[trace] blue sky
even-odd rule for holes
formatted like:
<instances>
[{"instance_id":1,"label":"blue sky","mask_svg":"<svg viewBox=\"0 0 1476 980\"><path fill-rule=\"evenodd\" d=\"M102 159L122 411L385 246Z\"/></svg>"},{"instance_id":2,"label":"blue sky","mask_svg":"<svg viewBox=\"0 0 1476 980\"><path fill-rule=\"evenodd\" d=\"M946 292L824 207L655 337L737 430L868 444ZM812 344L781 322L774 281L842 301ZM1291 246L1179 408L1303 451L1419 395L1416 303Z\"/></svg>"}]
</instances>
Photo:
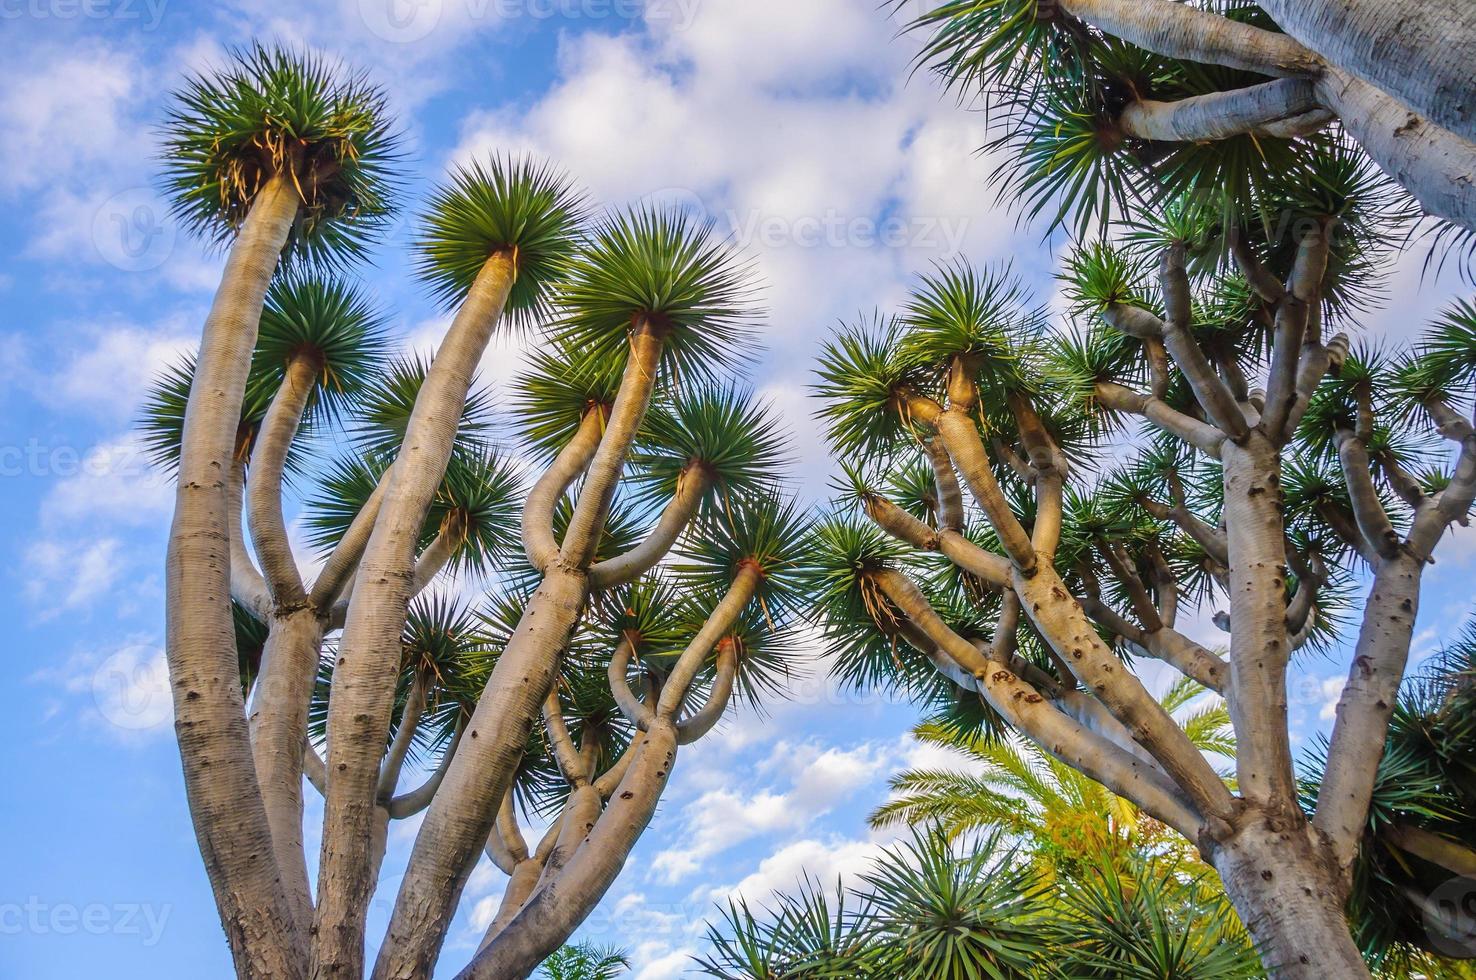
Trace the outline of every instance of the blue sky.
<instances>
[{"instance_id":1,"label":"blue sky","mask_svg":"<svg viewBox=\"0 0 1476 980\"><path fill-rule=\"evenodd\" d=\"M162 674L162 552L171 488L145 465L130 426L149 376L195 342L220 262L173 225L154 189L153 126L180 73L219 61L224 47L260 37L310 44L366 69L388 89L412 150L409 212L450 162L490 151L540 152L568 169L604 205L656 197L706 209L754 258L766 289L768 351L752 377L793 429L807 495L824 496L827 467L803 388L816 344L839 318L898 304L912 274L957 251L978 262L1008 260L1051 302L1052 249L994 204L981 120L906 71L912 45L874 4L852 0L318 0L287 6L249 0L187 4L177 0L0 0L0 374L0 503L7 583L0 602L12 638L0 665L0 761L12 788L0 813L0 976L223 976L229 965L185 809ZM866 831L864 813L885 798L887 775L933 756L906 737L913 709L835 690L818 662L766 716L740 715L682 756L658 816L583 936L628 947L641 980L680 976L715 904L737 891L757 899L807 873L827 880L858 870L886 839ZM445 321L409 274L401 225L362 273L408 347L429 350ZM1425 656L1460 625L1469 605L1476 532L1445 541L1421 610L1415 656ZM1458 290L1454 280L1421 279L1419 254L1400 264L1388 304L1363 325L1366 336L1406 339ZM1292 688L1299 738L1326 725L1344 667L1335 656L1302 663ZM474 874L443 960L452 969L469 957L503 883L486 863ZM415 826L395 826L369 931L379 933ZM495 386L516 372L521 350L509 341L488 352L482 375ZM316 855L318 810L309 811L308 845Z\"/></svg>"}]
</instances>

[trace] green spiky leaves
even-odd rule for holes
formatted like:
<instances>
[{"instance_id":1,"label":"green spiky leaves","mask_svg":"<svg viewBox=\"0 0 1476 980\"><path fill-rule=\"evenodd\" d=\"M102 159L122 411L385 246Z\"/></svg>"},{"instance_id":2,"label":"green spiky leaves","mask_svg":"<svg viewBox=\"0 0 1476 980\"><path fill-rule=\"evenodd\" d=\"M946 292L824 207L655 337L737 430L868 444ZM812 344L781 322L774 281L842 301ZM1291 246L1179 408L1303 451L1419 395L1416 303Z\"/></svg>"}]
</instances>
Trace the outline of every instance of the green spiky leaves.
<instances>
[{"instance_id":1,"label":"green spiky leaves","mask_svg":"<svg viewBox=\"0 0 1476 980\"><path fill-rule=\"evenodd\" d=\"M366 79L316 55L285 48L255 45L233 51L228 64L212 73L191 76L174 97L163 126L164 182L176 216L188 227L213 242L227 242L244 221L258 193L274 178L286 179L301 198L287 251L334 262L361 256L390 219L399 153L383 92Z\"/></svg>"},{"instance_id":2,"label":"green spiky leaves","mask_svg":"<svg viewBox=\"0 0 1476 980\"><path fill-rule=\"evenodd\" d=\"M430 360L417 356L395 358L368 386L368 390L360 400L354 418L349 426L355 441L363 453L389 458L394 458L405 435L415 403L430 367ZM485 388L475 387L467 395L457 439L487 442L492 432L490 394Z\"/></svg>"},{"instance_id":3,"label":"green spiky leaves","mask_svg":"<svg viewBox=\"0 0 1476 980\"><path fill-rule=\"evenodd\" d=\"M710 224L699 223L683 212L650 208L617 212L594 227L587 244L572 261L560 295L561 316L556 326L559 342L602 359L623 359L631 329L646 321L666 336L662 363L678 377L692 378L710 375L715 369L751 359L755 309L750 267Z\"/></svg>"},{"instance_id":4,"label":"green spiky leaves","mask_svg":"<svg viewBox=\"0 0 1476 980\"><path fill-rule=\"evenodd\" d=\"M786 438L784 429L769 407L753 401L747 393L733 386L704 384L684 386L669 405L654 406L647 416L641 438L633 458L635 482L642 494L654 500L670 499L684 473L696 466L711 487L705 499L709 504L738 495L758 494L775 484L786 460Z\"/></svg>"},{"instance_id":5,"label":"green spiky leaves","mask_svg":"<svg viewBox=\"0 0 1476 980\"><path fill-rule=\"evenodd\" d=\"M452 308L464 299L492 254L505 253L513 260L515 276L503 314L514 325L540 321L548 313L551 287L573 257L585 211L584 197L562 173L528 159L494 158L461 166L433 194L423 216L418 245L417 271L443 305Z\"/></svg>"},{"instance_id":6,"label":"green spiky leaves","mask_svg":"<svg viewBox=\"0 0 1476 980\"><path fill-rule=\"evenodd\" d=\"M376 377L386 351L385 318L356 287L341 278L309 276L291 270L275 279L268 291L260 323L252 377L276 390L290 362L305 357L315 369L315 385L308 415L320 419L338 416L348 402L362 395Z\"/></svg>"}]
</instances>

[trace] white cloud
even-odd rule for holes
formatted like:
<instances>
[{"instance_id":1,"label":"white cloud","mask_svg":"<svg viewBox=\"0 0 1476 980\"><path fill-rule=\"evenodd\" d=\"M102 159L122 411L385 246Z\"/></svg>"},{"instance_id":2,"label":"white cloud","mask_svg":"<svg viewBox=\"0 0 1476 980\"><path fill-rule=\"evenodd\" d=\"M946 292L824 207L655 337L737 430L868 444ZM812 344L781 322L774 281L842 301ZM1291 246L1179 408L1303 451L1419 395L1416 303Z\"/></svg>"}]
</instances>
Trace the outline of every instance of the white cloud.
<instances>
[{"instance_id":1,"label":"white cloud","mask_svg":"<svg viewBox=\"0 0 1476 980\"><path fill-rule=\"evenodd\" d=\"M867 742L848 750L822 747L814 743L779 742L767 760L751 771L751 777L779 779L788 784L785 790L768 787L742 793L729 788L709 790L683 808L685 826L677 837L683 844L663 850L651 860L652 875L666 885L681 881L698 871L710 858L751 838L801 830L851 796L859 788L889 771L895 758L891 747Z\"/></svg>"},{"instance_id":2,"label":"white cloud","mask_svg":"<svg viewBox=\"0 0 1476 980\"><path fill-rule=\"evenodd\" d=\"M46 526L74 525L81 521L98 520L115 525L156 525L168 515L173 497L172 482L163 471L150 464L138 433L125 433L95 446L84 455L74 468L64 464L63 454L53 450L48 467L56 471L44 474L61 477L41 502L41 522Z\"/></svg>"},{"instance_id":3,"label":"white cloud","mask_svg":"<svg viewBox=\"0 0 1476 980\"><path fill-rule=\"evenodd\" d=\"M36 670L27 677L31 683L44 685L60 693L61 698L50 701L42 719L75 718L88 728L98 730L117 740L129 741L166 732L173 715L165 654L152 637L135 635L114 649L77 652L57 665Z\"/></svg>"},{"instance_id":4,"label":"white cloud","mask_svg":"<svg viewBox=\"0 0 1476 980\"><path fill-rule=\"evenodd\" d=\"M63 327L58 331L62 339L43 352L28 350L27 384L48 407L74 412L81 410L114 421L132 420L151 382L166 365L177 363L198 343L199 324L181 311L166 317L154 327L115 319L96 324L81 323Z\"/></svg>"},{"instance_id":5,"label":"white cloud","mask_svg":"<svg viewBox=\"0 0 1476 980\"><path fill-rule=\"evenodd\" d=\"M101 164L112 160L145 158L148 154L139 127L130 124L128 114L139 95L137 66L131 57L113 48L90 42L63 49L45 47L18 63L8 64L7 83L0 95L0 124L7 136L0 144L0 191L11 193L52 185L57 176L79 166Z\"/></svg>"},{"instance_id":6,"label":"white cloud","mask_svg":"<svg viewBox=\"0 0 1476 980\"><path fill-rule=\"evenodd\" d=\"M117 537L64 541L49 538L37 541L28 548L25 563L20 570L24 577L23 592L30 603L38 609L42 619L52 618L64 612L86 607L105 594L118 582L122 571L119 555L121 546Z\"/></svg>"}]
</instances>

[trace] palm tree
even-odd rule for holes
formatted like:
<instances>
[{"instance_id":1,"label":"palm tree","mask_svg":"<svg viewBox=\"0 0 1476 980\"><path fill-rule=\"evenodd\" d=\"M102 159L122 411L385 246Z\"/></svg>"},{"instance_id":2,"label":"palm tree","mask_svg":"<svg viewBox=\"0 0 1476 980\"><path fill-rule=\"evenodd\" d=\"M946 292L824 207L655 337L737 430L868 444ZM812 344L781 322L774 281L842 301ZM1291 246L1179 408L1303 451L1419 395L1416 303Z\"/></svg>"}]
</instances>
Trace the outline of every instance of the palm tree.
<instances>
[{"instance_id":1,"label":"palm tree","mask_svg":"<svg viewBox=\"0 0 1476 980\"><path fill-rule=\"evenodd\" d=\"M870 814L873 828L925 824L936 826L950 839L983 832L1002 831L1019 840L1048 878L1079 875L1085 869L1103 864L1121 868L1145 855L1160 855L1182 866L1196 864L1196 854L1184 839L1134 805L1028 741L964 730L941 721L921 723L912 734L922 743L959 753L970 769L904 770L890 779L892 797ZM1235 750L1226 709L1218 702L1191 712L1181 724L1192 742L1203 751L1232 758ZM1179 714L1204 692L1192 679L1180 678L1160 700L1167 712Z\"/></svg>"},{"instance_id":2,"label":"palm tree","mask_svg":"<svg viewBox=\"0 0 1476 980\"><path fill-rule=\"evenodd\" d=\"M696 959L704 974L726 980L820 980L824 978L867 978L1035 980L1114 978L1209 980L1251 980L1262 975L1257 957L1219 890L1205 880L1203 872L1184 868L1169 860L1086 860L1071 876L1043 877L998 828L974 837L961 848L935 827L883 852L857 885L828 891L807 880L794 894L780 894L757 912L743 900L729 902L721 922L708 928L709 953Z\"/></svg>"},{"instance_id":3,"label":"palm tree","mask_svg":"<svg viewBox=\"0 0 1476 980\"><path fill-rule=\"evenodd\" d=\"M990 148L1010 150L995 176L1033 215L1049 210L1055 224L1074 216L1080 227L1141 202L1192 189L1213 197L1232 187L1231 203L1307 157L1333 132L1345 133L1442 227L1468 241L1476 228L1476 191L1465 177L1476 167L1476 115L1470 111L1471 83L1465 68L1476 33L1476 14L1423 0L1235 0L1231 2L1179 3L1168 0L934 0L909 25L928 36L916 61L966 97L984 96L996 136Z\"/></svg>"},{"instance_id":4,"label":"palm tree","mask_svg":"<svg viewBox=\"0 0 1476 980\"><path fill-rule=\"evenodd\" d=\"M431 195L420 221L418 275L454 315L434 358L391 355L386 319L350 275L388 211L395 151L378 90L324 62L285 50L250 48L218 74L190 80L170 118L168 178L182 216L232 249L201 352L160 376L142 413L146 441L157 460L181 479L169 564L170 659L187 787L223 922L240 976L364 975L364 920L383 861L389 821L426 814L374 975L429 975L473 862L485 850L510 877L503 908L465 976L527 976L568 938L611 885L656 807L680 747L712 732L731 703L773 697L789 658L806 521L786 495L784 430L734 373L754 352L748 267L707 226L659 209L613 213L590 228L583 198L560 172L529 161L494 158L459 167ZM535 339L530 371L516 383L511 412L495 416L475 369L494 333L513 328ZM314 883L303 848L303 777L325 797L322 848ZM521 838L520 815L538 812L555 830L532 848ZM288 535L287 515L297 503L306 542ZM482 601L452 600L452 578Z\"/></svg>"},{"instance_id":5,"label":"palm tree","mask_svg":"<svg viewBox=\"0 0 1476 980\"><path fill-rule=\"evenodd\" d=\"M900 314L843 328L822 354L816 386L835 455L846 462L833 512L818 525L815 588L838 669L857 683L912 685L927 698L984 699L982 724L1011 729L1196 843L1219 873L1274 977L1368 974L1342 915L1390 715L1408 655L1421 574L1445 530L1468 513L1476 493L1476 430L1464 416L1476 378L1471 318L1456 306L1418 348L1395 357L1357 349L1332 329L1375 300L1393 232L1401 226L1397 190L1351 148L1330 145L1254 187L1230 213L1193 196L1178 197L1122 229L1117 239L1077 247L1061 275L1073 323L1055 330L1009 272L950 263L923 277ZM1337 636L1355 575L1371 578L1315 815L1301 809L1287 723L1286 675L1291 656ZM1233 788L1145 689L1134 666L1150 657L1224 696L1236 739ZM1226 658L1175 627L1192 608L1230 633ZM1284 215L1298 230L1286 241L1249 214ZM928 500L896 470L923 467L934 473ZM1444 440L1460 448L1453 467L1439 465Z\"/></svg>"},{"instance_id":6,"label":"palm tree","mask_svg":"<svg viewBox=\"0 0 1476 980\"><path fill-rule=\"evenodd\" d=\"M586 942L576 945L566 945L555 951L540 967L539 975L550 980L612 980L630 966L625 952L614 947L597 947Z\"/></svg>"}]
</instances>

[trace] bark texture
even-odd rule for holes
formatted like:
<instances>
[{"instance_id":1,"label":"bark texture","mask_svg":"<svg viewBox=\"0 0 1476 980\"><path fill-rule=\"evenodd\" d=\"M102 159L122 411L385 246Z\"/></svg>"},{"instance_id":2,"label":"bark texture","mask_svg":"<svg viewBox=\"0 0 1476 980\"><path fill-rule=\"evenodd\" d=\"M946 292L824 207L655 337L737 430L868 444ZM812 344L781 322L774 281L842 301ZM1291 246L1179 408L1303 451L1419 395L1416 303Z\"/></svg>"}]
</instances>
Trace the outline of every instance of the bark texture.
<instances>
[{"instance_id":1,"label":"bark texture","mask_svg":"<svg viewBox=\"0 0 1476 980\"><path fill-rule=\"evenodd\" d=\"M241 691L230 602L231 525L240 518L227 510L242 399L265 295L299 206L298 195L285 179L275 178L261 189L237 236L206 323L184 421L176 501L166 563L166 643L176 733L195 831L239 977L293 978L304 975L303 940L289 906L273 854L272 838L254 769Z\"/></svg>"},{"instance_id":2,"label":"bark texture","mask_svg":"<svg viewBox=\"0 0 1476 980\"><path fill-rule=\"evenodd\" d=\"M391 718L396 670L401 654L400 637L412 591L416 550L423 519L445 472L475 369L498 322L516 274L512 255L497 252L484 264L431 365L417 399L372 532L356 574L329 701L328 730L328 781L320 866L313 973L318 977L358 977L364 966L364 921L372 889L370 851L378 768Z\"/></svg>"},{"instance_id":3,"label":"bark texture","mask_svg":"<svg viewBox=\"0 0 1476 980\"><path fill-rule=\"evenodd\" d=\"M431 974L468 875L489 834L533 724L540 713L568 640L584 609L589 593L589 566L631 444L648 407L660 365L663 335L648 324L638 324L631 334L631 354L606 428L592 459L566 535L496 665L468 725L467 732L420 829L373 974L377 980L409 980ZM543 536L525 531L525 541L537 542Z\"/></svg>"}]
</instances>

